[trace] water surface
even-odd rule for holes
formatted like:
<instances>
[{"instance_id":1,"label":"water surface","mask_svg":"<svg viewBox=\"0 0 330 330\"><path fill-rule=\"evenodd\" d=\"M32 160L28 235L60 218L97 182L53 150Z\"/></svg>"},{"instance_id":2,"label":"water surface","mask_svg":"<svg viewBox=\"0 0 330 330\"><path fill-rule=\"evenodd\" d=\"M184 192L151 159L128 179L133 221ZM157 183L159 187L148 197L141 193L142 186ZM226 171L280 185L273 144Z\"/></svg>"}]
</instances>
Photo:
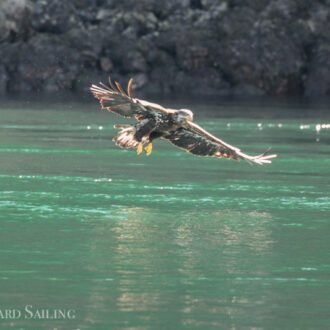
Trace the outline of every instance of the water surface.
<instances>
[{"instance_id":1,"label":"water surface","mask_svg":"<svg viewBox=\"0 0 330 330\"><path fill-rule=\"evenodd\" d=\"M156 141L151 156L137 155L132 151L120 150L110 140L117 132L112 128L114 123L124 123L125 119L98 110L97 104L44 104L17 102L2 103L0 111L0 287L1 291L0 310L16 308L23 311L30 304L34 310L47 309L75 309L75 319L24 319L24 315L16 320L0 319L3 328L46 329L178 329L182 328L265 329L327 329L330 323L330 228L329 167L330 117L322 109L294 106L278 109L222 103L191 105L198 123L213 134L251 154L259 154L270 146L279 157L269 166L252 166L244 162L195 157L178 149L164 141Z\"/></svg>"}]
</instances>

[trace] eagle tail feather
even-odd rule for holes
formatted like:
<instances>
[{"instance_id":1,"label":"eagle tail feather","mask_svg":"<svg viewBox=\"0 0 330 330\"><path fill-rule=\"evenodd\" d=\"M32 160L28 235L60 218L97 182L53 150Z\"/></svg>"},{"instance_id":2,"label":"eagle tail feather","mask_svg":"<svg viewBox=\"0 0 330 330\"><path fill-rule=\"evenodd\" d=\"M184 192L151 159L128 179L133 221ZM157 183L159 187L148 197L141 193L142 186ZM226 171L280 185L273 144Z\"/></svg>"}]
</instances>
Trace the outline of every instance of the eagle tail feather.
<instances>
[{"instance_id":1,"label":"eagle tail feather","mask_svg":"<svg viewBox=\"0 0 330 330\"><path fill-rule=\"evenodd\" d=\"M116 125L113 127L121 129L119 133L113 140L120 148L131 149L136 149L138 146L140 142L136 140L135 136L136 130L134 126L126 125Z\"/></svg>"}]
</instances>

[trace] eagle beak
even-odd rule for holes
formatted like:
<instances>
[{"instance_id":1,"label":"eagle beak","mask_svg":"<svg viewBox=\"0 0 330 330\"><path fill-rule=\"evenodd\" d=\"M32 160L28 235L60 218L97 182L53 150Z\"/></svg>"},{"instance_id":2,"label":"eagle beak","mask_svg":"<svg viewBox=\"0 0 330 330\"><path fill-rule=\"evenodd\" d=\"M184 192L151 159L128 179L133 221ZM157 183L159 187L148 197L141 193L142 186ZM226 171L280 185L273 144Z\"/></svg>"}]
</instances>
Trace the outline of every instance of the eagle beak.
<instances>
[{"instance_id":1,"label":"eagle beak","mask_svg":"<svg viewBox=\"0 0 330 330\"><path fill-rule=\"evenodd\" d=\"M182 123L182 122L187 121L193 121L193 112L191 110L187 109L180 109L180 110L176 112L177 120Z\"/></svg>"},{"instance_id":2,"label":"eagle beak","mask_svg":"<svg viewBox=\"0 0 330 330\"><path fill-rule=\"evenodd\" d=\"M186 120L189 121L193 121L193 119L191 115L187 114Z\"/></svg>"}]
</instances>

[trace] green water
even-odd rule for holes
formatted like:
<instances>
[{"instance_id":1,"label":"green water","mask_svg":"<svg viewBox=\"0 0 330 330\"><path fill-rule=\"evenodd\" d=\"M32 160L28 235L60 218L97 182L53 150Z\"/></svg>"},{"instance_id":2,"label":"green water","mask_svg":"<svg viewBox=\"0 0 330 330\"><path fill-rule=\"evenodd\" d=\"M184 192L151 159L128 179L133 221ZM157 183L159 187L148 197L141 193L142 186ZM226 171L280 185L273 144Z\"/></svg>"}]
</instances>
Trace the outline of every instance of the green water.
<instances>
[{"instance_id":1,"label":"green water","mask_svg":"<svg viewBox=\"0 0 330 330\"><path fill-rule=\"evenodd\" d=\"M249 154L258 154L268 147L279 156L272 165L260 166L225 160L198 158L176 149L165 141L156 141L150 157L115 148L111 140L115 133L113 123L125 123L124 119L98 110L97 104L78 105L14 103L1 104L0 120L0 310L17 309L23 314L17 319L0 318L1 328L35 329L330 329L330 192L329 172L330 116L306 107L303 111L296 107L277 110L246 107L229 104L193 105L197 122L212 133ZM47 319L34 314L41 309L74 310L74 318ZM26 306L33 310L34 319L24 319Z\"/></svg>"}]
</instances>

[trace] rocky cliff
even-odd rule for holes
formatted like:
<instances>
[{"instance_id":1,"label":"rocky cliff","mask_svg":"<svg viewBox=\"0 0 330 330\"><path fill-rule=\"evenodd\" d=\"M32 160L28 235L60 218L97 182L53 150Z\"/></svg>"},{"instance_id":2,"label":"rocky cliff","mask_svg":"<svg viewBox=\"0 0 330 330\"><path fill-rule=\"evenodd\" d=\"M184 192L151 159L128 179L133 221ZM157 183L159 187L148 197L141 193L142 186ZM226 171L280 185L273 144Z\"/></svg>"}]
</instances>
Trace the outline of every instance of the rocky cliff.
<instances>
[{"instance_id":1,"label":"rocky cliff","mask_svg":"<svg viewBox=\"0 0 330 330\"><path fill-rule=\"evenodd\" d=\"M109 73L124 83L132 75L135 79L135 89L143 88L148 91L168 93L179 92L206 95L300 95L317 96L330 94L330 0L165 0L0 0L0 93L24 91L48 92L66 90L79 91L86 90L90 84L106 78Z\"/></svg>"}]
</instances>

